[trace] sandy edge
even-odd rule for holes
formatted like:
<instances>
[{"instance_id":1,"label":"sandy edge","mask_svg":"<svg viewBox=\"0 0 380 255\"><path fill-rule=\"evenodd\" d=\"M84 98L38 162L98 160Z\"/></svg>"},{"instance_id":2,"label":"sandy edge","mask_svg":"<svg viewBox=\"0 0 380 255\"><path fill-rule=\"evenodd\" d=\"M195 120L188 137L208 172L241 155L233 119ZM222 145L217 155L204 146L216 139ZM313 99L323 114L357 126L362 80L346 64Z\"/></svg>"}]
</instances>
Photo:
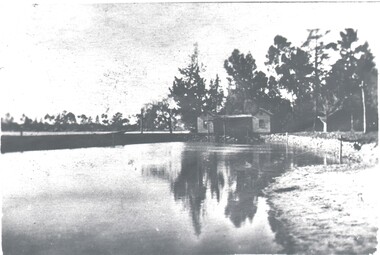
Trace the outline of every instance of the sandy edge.
<instances>
[{"instance_id":1,"label":"sandy edge","mask_svg":"<svg viewBox=\"0 0 380 255\"><path fill-rule=\"evenodd\" d=\"M379 223L379 204L377 194L379 194L378 175L378 147L374 144L364 145L360 151L355 150L351 143L346 143L344 157L350 159L350 164L310 166L295 168L276 178L274 182L267 187L264 192L272 209L269 216L279 223L276 230L282 236L277 238L282 241L286 253L329 254L371 254L376 252L378 227ZM293 146L300 146L310 148L318 148L323 151L336 155L337 146L341 142L335 139L327 139L293 136L281 136L271 135L266 137L266 141L273 142L287 142Z\"/></svg>"}]
</instances>

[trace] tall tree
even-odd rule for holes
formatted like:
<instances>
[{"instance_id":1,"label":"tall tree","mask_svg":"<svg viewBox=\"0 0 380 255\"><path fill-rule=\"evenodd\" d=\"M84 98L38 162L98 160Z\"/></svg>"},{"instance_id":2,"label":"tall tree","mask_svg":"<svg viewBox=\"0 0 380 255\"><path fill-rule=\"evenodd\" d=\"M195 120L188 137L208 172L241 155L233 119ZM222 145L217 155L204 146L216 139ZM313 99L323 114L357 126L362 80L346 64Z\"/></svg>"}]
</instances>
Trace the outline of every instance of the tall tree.
<instances>
[{"instance_id":1,"label":"tall tree","mask_svg":"<svg viewBox=\"0 0 380 255\"><path fill-rule=\"evenodd\" d=\"M285 90L292 99L292 120L288 121L294 124L291 129L295 130L308 128L313 121L314 117L309 114L313 111L312 88L312 74L314 70L309 58L309 54L300 48L293 46L284 36L277 35L274 39L274 45L270 46L268 51L266 64L274 79L271 79L272 87L277 85L277 90Z\"/></svg>"},{"instance_id":2,"label":"tall tree","mask_svg":"<svg viewBox=\"0 0 380 255\"><path fill-rule=\"evenodd\" d=\"M202 64L199 63L198 58L198 48L196 44L195 45L194 52L191 56L191 60L189 65L184 68L179 68L180 77L174 77L173 87L169 88L170 95L176 102L179 107L179 111L182 120L185 124L190 130L196 130L196 120L198 116L207 111L206 98L206 80L200 75L203 70Z\"/></svg>"},{"instance_id":3,"label":"tall tree","mask_svg":"<svg viewBox=\"0 0 380 255\"><path fill-rule=\"evenodd\" d=\"M330 33L330 30L324 31L320 31L320 29L309 29L309 34L306 40L302 46L305 50L309 53L311 62L314 68L313 75L313 88L312 95L314 103L314 121L313 128L315 132L317 117L319 117L324 124L324 131L327 132L327 122L328 114L332 114L331 110L334 109L335 111L338 107L334 107L338 104L338 98L331 94L330 87L326 85L326 78L329 71L326 62L329 58L328 49L331 48L331 44L325 44L323 38L326 34ZM324 112L324 116L319 116L320 111Z\"/></svg>"},{"instance_id":4,"label":"tall tree","mask_svg":"<svg viewBox=\"0 0 380 255\"><path fill-rule=\"evenodd\" d=\"M300 48L292 46L290 42L285 38L281 36L276 36L274 39L274 45L270 46L268 51L266 64L275 77L279 87L279 89L284 89L291 94L294 98L299 100L303 97L308 97L309 99L312 89L312 74L314 69L310 63L308 53Z\"/></svg>"},{"instance_id":5,"label":"tall tree","mask_svg":"<svg viewBox=\"0 0 380 255\"><path fill-rule=\"evenodd\" d=\"M377 95L377 70L373 61L374 57L369 49L369 46L367 42L361 45L356 46L358 39L357 31L351 28L349 28L340 33L341 39L335 44L333 44L334 49L338 50L340 54L340 59L334 64L333 69L335 73L337 85L339 91L339 95L344 99L344 107L349 110L351 117L351 130L355 130L354 120L356 115L356 119L361 116L363 122L362 125L364 132L367 126L366 115L366 106L377 109L377 99L373 100L374 98L370 95L374 93ZM373 122L377 125L377 118L375 118Z\"/></svg>"},{"instance_id":6,"label":"tall tree","mask_svg":"<svg viewBox=\"0 0 380 255\"><path fill-rule=\"evenodd\" d=\"M242 53L237 49L232 52L231 56L226 59L224 63L225 70L230 77L227 78L229 83L228 93L226 105L226 111L230 114L236 114L247 113L247 102L254 104L256 109L260 103L259 101L264 97L264 92L267 82L265 74L256 70L257 66L255 60L250 53L246 54ZM255 109L250 109L250 111L255 111Z\"/></svg>"},{"instance_id":7,"label":"tall tree","mask_svg":"<svg viewBox=\"0 0 380 255\"><path fill-rule=\"evenodd\" d=\"M215 80L210 80L210 84L209 87L206 92L206 102L207 110L211 112L217 113L221 110L224 100L224 92L222 87L220 83L220 79L218 75L217 74Z\"/></svg>"},{"instance_id":8,"label":"tall tree","mask_svg":"<svg viewBox=\"0 0 380 255\"><path fill-rule=\"evenodd\" d=\"M160 101L151 103L145 105L144 110L144 129L149 130L169 130L171 134L173 130L177 125L178 120L177 111L174 106L170 105L170 99L166 98ZM137 115L138 119L140 120L140 115Z\"/></svg>"},{"instance_id":9,"label":"tall tree","mask_svg":"<svg viewBox=\"0 0 380 255\"><path fill-rule=\"evenodd\" d=\"M329 125L329 120L331 116L343 108L343 104L344 100L340 92L339 86L337 86L339 78L339 71L337 70L337 66L333 65L331 70L327 74L324 81L325 83L321 86L320 91L320 110L323 114L323 116L317 116L322 121L323 125L323 131L327 133Z\"/></svg>"},{"instance_id":10,"label":"tall tree","mask_svg":"<svg viewBox=\"0 0 380 255\"><path fill-rule=\"evenodd\" d=\"M271 127L274 132L284 131L285 123L286 119L291 111L290 105L288 100L281 98L281 94L276 79L272 76L268 77L264 72L258 70L254 59L250 53L245 55L235 48L230 57L226 60L224 65L229 77L227 78L229 82L228 94L225 107L228 114L237 114L246 113L255 114L258 108L262 107L270 111L274 114Z\"/></svg>"},{"instance_id":11,"label":"tall tree","mask_svg":"<svg viewBox=\"0 0 380 255\"><path fill-rule=\"evenodd\" d=\"M367 132L367 119L377 130L377 110L378 106L377 99L377 71L376 66L374 62L374 56L370 50L367 42L362 45L362 46L357 48L357 50L360 54L360 57L357 61L357 68L356 72L358 78L361 83L359 86L361 91L363 124L363 132ZM369 112L371 114L366 114Z\"/></svg>"}]
</instances>

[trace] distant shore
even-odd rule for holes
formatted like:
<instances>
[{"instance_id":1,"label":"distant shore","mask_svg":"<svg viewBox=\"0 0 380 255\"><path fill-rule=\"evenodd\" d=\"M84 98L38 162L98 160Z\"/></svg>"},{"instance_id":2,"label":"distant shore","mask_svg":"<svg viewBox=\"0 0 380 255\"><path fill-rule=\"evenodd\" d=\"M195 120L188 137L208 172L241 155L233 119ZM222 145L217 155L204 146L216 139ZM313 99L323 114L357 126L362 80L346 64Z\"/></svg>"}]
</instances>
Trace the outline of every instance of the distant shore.
<instances>
[{"instance_id":1,"label":"distant shore","mask_svg":"<svg viewBox=\"0 0 380 255\"><path fill-rule=\"evenodd\" d=\"M75 135L96 134L110 134L114 133L135 134L141 134L141 131L125 131L127 132L121 131L26 131L22 132L23 137L24 136L35 136L56 135ZM17 131L4 131L0 134L6 136L21 136L21 132ZM171 132L167 131L145 131L142 133L147 134L168 134ZM190 133L190 131L173 131L174 134L185 134Z\"/></svg>"},{"instance_id":2,"label":"distant shore","mask_svg":"<svg viewBox=\"0 0 380 255\"><path fill-rule=\"evenodd\" d=\"M269 186L264 190L272 209L272 214L281 225L283 229L282 233L286 233L291 248L286 248L286 253L329 254L333 253L350 254L366 254L375 252L377 244L376 238L379 208L378 199L378 170L376 165L378 161L378 147L376 143L363 144L359 151L353 147L353 142L345 141L343 147L343 155L351 163L336 165L306 166L292 169L279 177ZM271 135L266 137L266 141L277 142L287 142L293 146L313 148L336 155L339 147L340 141L334 138L329 139L292 135Z\"/></svg>"},{"instance_id":3,"label":"distant shore","mask_svg":"<svg viewBox=\"0 0 380 255\"><path fill-rule=\"evenodd\" d=\"M56 134L34 135L1 135L1 153L26 151L41 150L68 149L94 147L106 147L131 144L182 141L186 141L191 140L193 135L188 133L179 133L175 132L171 134L168 132L155 133L157 132L138 133L110 132L101 133L95 132L97 133L74 133Z\"/></svg>"}]
</instances>

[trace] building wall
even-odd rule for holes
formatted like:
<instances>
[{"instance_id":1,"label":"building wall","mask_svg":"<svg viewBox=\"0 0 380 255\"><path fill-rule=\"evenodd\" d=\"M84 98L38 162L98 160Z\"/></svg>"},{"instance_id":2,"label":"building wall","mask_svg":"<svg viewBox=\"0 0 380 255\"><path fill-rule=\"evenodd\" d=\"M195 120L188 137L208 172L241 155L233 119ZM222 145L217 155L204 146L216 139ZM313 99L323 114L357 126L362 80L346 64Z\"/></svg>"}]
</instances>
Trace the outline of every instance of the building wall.
<instances>
[{"instance_id":1,"label":"building wall","mask_svg":"<svg viewBox=\"0 0 380 255\"><path fill-rule=\"evenodd\" d=\"M259 113L255 115L252 119L253 127L253 132L256 133L270 133L271 131L271 116L268 114L264 112L260 111ZM261 125L260 123L261 121Z\"/></svg>"},{"instance_id":2,"label":"building wall","mask_svg":"<svg viewBox=\"0 0 380 255\"><path fill-rule=\"evenodd\" d=\"M211 133L209 134L214 133L214 129L213 124L211 120L211 118L210 117L208 122L207 121L207 117L205 116L201 116L197 118L197 129L198 133L202 133L204 134ZM205 124L206 121L208 123L208 127Z\"/></svg>"},{"instance_id":3,"label":"building wall","mask_svg":"<svg viewBox=\"0 0 380 255\"><path fill-rule=\"evenodd\" d=\"M249 134L254 133L271 133L271 115L263 111L259 111L255 116L251 117L240 117L221 119L223 118L213 118L211 116L208 122L209 131L207 125L207 116L201 116L197 118L197 125L198 133L204 133L202 134L213 133L217 135L224 135L224 130L226 135L226 136L239 137L245 137ZM224 124L225 122L225 130L224 129ZM213 121L210 120L213 119Z\"/></svg>"},{"instance_id":4,"label":"building wall","mask_svg":"<svg viewBox=\"0 0 380 255\"><path fill-rule=\"evenodd\" d=\"M217 140L221 139L225 134L228 139L228 137L232 137L238 140L239 141L246 141L247 137L251 135L252 133L252 117L241 117L237 118L215 118L214 121L214 129L215 127L214 133L216 137Z\"/></svg>"},{"instance_id":5,"label":"building wall","mask_svg":"<svg viewBox=\"0 0 380 255\"><path fill-rule=\"evenodd\" d=\"M227 136L231 136L240 139L245 139L245 137L251 134L252 130L251 117L247 118L234 118L226 119L226 134Z\"/></svg>"}]
</instances>

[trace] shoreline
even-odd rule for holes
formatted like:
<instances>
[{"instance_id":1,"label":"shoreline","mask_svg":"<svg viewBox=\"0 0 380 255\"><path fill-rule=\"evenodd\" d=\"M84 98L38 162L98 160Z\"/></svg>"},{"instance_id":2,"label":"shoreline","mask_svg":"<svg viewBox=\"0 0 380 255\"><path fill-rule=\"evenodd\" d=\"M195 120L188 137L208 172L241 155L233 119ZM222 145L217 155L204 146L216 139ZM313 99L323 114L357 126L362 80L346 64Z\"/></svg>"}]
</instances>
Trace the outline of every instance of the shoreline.
<instances>
[{"instance_id":1,"label":"shoreline","mask_svg":"<svg viewBox=\"0 0 380 255\"><path fill-rule=\"evenodd\" d=\"M272 209L271 215L280 225L281 233L287 241L284 246L286 253L331 254L373 254L376 250L377 242L379 202L376 196L378 189L377 179L378 173L376 166L378 162L378 149L376 144L364 144L360 151L353 149L353 142L344 142L343 158L348 159L349 163L336 165L326 165L299 167L292 169L275 179L264 191L268 203ZM340 141L336 139L327 139L303 136L288 135L288 143L292 146L316 149L327 153L336 156ZM267 142L286 142L286 135L269 135L264 138Z\"/></svg>"},{"instance_id":2,"label":"shoreline","mask_svg":"<svg viewBox=\"0 0 380 255\"><path fill-rule=\"evenodd\" d=\"M315 254L346 253L375 253L377 244L376 235L378 231L377 200L377 172L374 165L378 163L378 149L376 144L364 144L359 151L353 147L353 142L343 141L343 157L350 163L337 165L326 165L299 167L290 170L275 179L263 192L270 207L270 216L276 224L274 232L280 237L285 253L310 253ZM75 148L82 148L84 140L87 147L112 146L120 144L129 144L147 142L161 142L169 137L171 141L180 141L191 140L193 134L139 134L104 134L47 136L31 136L17 137L2 136L2 154L4 149L4 137L10 141L20 140L18 144L13 144L15 150L21 148L30 150L47 147L47 140L55 146L50 149ZM333 138L328 139L294 135L271 134L261 136L265 141L271 143L287 143L291 146L317 150L327 153L332 156L336 156L341 141Z\"/></svg>"},{"instance_id":3,"label":"shoreline","mask_svg":"<svg viewBox=\"0 0 380 255\"><path fill-rule=\"evenodd\" d=\"M339 157L340 151L340 146L342 143L342 155L343 159L347 159L352 162L358 162L356 163L365 162L371 164L378 164L378 151L377 144L374 142L361 145L359 149L355 149L354 142L346 141L341 141L334 137L328 138L314 137L298 135L288 134L270 134L260 136L267 142L273 142L288 143L288 145L298 147L311 149L315 149L321 152L323 152L336 157Z\"/></svg>"}]
</instances>

